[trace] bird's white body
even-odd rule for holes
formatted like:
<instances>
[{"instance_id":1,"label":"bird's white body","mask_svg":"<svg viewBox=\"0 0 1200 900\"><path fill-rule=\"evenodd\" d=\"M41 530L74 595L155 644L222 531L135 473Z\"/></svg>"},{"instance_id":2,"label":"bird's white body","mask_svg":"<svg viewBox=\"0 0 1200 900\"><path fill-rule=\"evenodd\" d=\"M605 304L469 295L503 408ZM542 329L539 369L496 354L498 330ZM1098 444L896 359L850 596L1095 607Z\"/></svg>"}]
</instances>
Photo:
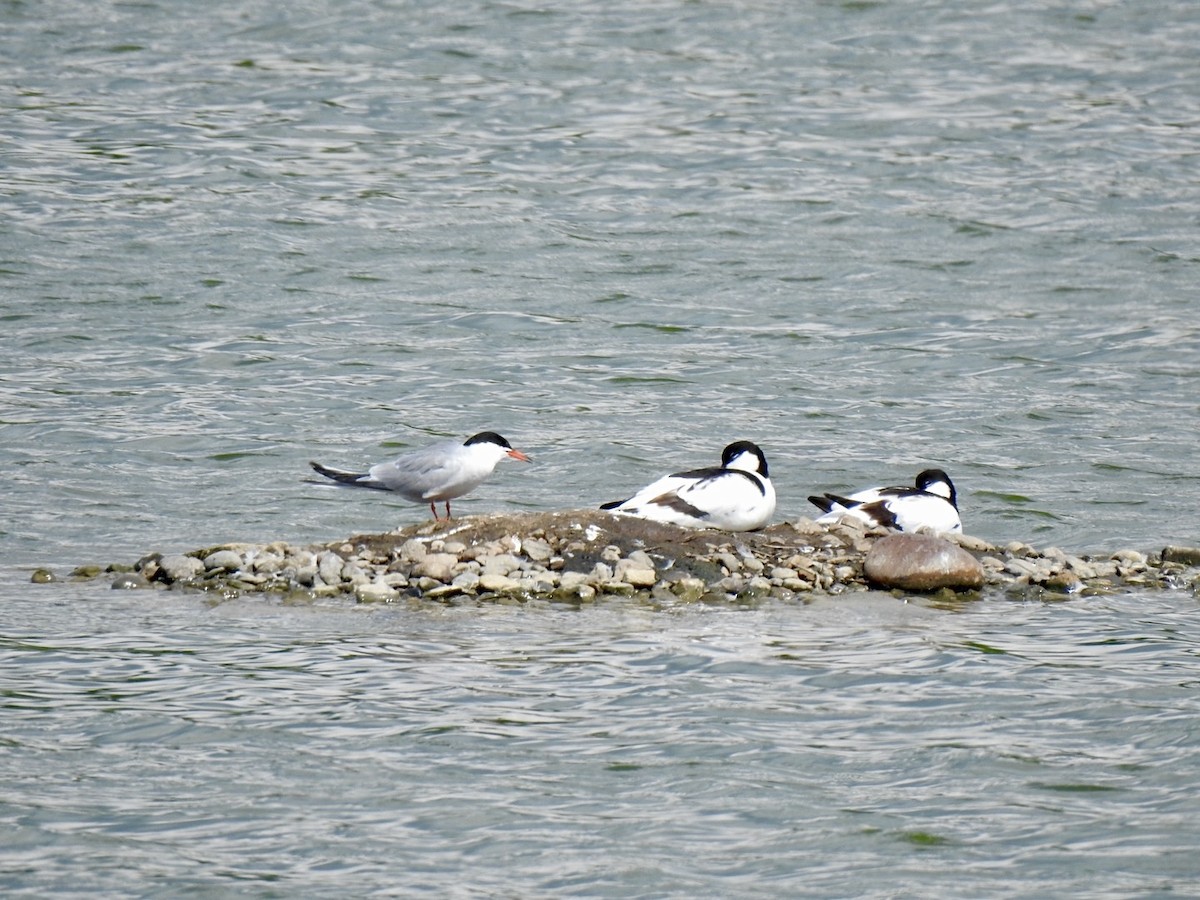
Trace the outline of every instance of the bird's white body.
<instances>
[{"instance_id":1,"label":"bird's white body","mask_svg":"<svg viewBox=\"0 0 1200 900\"><path fill-rule=\"evenodd\" d=\"M862 490L844 497L832 494L808 498L825 513L815 520L822 524L830 524L844 517L854 518L874 527L884 527L906 532L922 530L944 533L961 533L962 525L957 506L957 495L953 484L942 470L926 470L918 475L915 486L879 487Z\"/></svg>"},{"instance_id":2,"label":"bird's white body","mask_svg":"<svg viewBox=\"0 0 1200 900\"><path fill-rule=\"evenodd\" d=\"M528 461L526 454L512 448L505 439L493 432L484 432L469 438L466 442L446 441L433 444L405 454L392 461L378 464L361 474L331 469L314 462L310 464L315 471L342 484L395 492L409 501L430 503L436 520L437 512L434 503L445 502L449 519L449 501L462 496L476 488L490 476L499 462L507 457Z\"/></svg>"},{"instance_id":3,"label":"bird's white body","mask_svg":"<svg viewBox=\"0 0 1200 900\"><path fill-rule=\"evenodd\" d=\"M750 531L760 529L768 523L775 510L776 494L769 477L765 457L757 446L745 441L729 445L723 455L721 466L667 475L640 490L627 500L606 504L602 508L612 512L690 528L712 528L731 531Z\"/></svg>"}]
</instances>

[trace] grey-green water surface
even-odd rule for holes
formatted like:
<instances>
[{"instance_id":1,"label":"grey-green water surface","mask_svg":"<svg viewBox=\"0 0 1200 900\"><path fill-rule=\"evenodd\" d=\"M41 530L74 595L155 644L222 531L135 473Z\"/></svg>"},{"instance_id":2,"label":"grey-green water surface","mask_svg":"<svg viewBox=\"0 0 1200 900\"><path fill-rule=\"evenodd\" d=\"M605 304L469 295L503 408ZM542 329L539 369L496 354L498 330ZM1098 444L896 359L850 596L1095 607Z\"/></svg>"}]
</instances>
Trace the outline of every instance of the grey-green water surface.
<instances>
[{"instance_id":1,"label":"grey-green water surface","mask_svg":"<svg viewBox=\"0 0 1200 900\"><path fill-rule=\"evenodd\" d=\"M989 596L955 610L875 596L753 609L311 608L110 592L99 585L28 585L28 572L239 540L323 541L420 520L423 507L307 485L307 459L354 468L438 437L498 429L536 463L504 466L458 512L595 506L668 471L712 463L731 439L755 439L770 458L782 520L808 514L808 493L907 480L928 464L955 476L967 532L1083 552L1200 543L1197 443L1200 7L1188 3L607 2L92 3L61 1L0 6L0 419L3 702L0 872L7 893L726 896L1141 896L1194 893L1196 598L1183 590L1039 604Z\"/></svg>"}]
</instances>

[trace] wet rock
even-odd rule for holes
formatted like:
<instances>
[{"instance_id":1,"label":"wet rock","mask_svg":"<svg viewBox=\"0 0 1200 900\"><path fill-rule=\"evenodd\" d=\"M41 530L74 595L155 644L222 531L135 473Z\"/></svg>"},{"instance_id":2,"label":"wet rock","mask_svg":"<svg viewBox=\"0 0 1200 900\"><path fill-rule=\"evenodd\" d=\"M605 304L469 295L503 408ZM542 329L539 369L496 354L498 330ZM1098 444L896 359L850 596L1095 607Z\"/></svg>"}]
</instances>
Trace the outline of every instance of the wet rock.
<instances>
[{"instance_id":1,"label":"wet rock","mask_svg":"<svg viewBox=\"0 0 1200 900\"><path fill-rule=\"evenodd\" d=\"M618 561L614 568L613 576L616 581L624 582L637 587L651 587L658 581L657 573L652 564L648 564L640 558L636 559L627 558Z\"/></svg>"},{"instance_id":2,"label":"wet rock","mask_svg":"<svg viewBox=\"0 0 1200 900\"><path fill-rule=\"evenodd\" d=\"M327 550L318 554L317 561L318 574L322 582L327 585L334 586L340 583L345 562L340 555L332 551Z\"/></svg>"},{"instance_id":3,"label":"wet rock","mask_svg":"<svg viewBox=\"0 0 1200 900\"><path fill-rule=\"evenodd\" d=\"M44 584L56 582L58 579L50 570L43 568L39 568L32 573L31 582L35 584Z\"/></svg>"},{"instance_id":4,"label":"wet rock","mask_svg":"<svg viewBox=\"0 0 1200 900\"><path fill-rule=\"evenodd\" d=\"M360 585L374 581L373 574L369 566L365 567L354 561L348 561L343 568L342 577L343 583L348 583L352 589L356 589Z\"/></svg>"},{"instance_id":5,"label":"wet rock","mask_svg":"<svg viewBox=\"0 0 1200 900\"><path fill-rule=\"evenodd\" d=\"M399 549L399 556L402 562L413 563L420 561L427 555L428 549L425 542L414 538L404 542Z\"/></svg>"},{"instance_id":6,"label":"wet rock","mask_svg":"<svg viewBox=\"0 0 1200 900\"><path fill-rule=\"evenodd\" d=\"M285 564L283 556L274 552L268 552L255 555L252 560L248 560L252 569L256 574L273 575L283 569Z\"/></svg>"},{"instance_id":7,"label":"wet rock","mask_svg":"<svg viewBox=\"0 0 1200 900\"><path fill-rule=\"evenodd\" d=\"M200 576L205 570L205 564L195 557L184 555L170 555L162 557L159 563L159 571L161 576L169 582L186 581Z\"/></svg>"},{"instance_id":8,"label":"wet rock","mask_svg":"<svg viewBox=\"0 0 1200 900\"><path fill-rule=\"evenodd\" d=\"M111 585L111 589L142 589L151 588L151 582L139 573L131 572L118 574Z\"/></svg>"},{"instance_id":9,"label":"wet rock","mask_svg":"<svg viewBox=\"0 0 1200 900\"><path fill-rule=\"evenodd\" d=\"M552 552L552 547L546 540L538 538L531 538L524 541L524 552L529 559L538 562L545 563L551 558Z\"/></svg>"},{"instance_id":10,"label":"wet rock","mask_svg":"<svg viewBox=\"0 0 1200 900\"><path fill-rule=\"evenodd\" d=\"M955 544L942 538L924 534L895 533L879 538L865 556L864 569L868 580L879 587L918 591L934 591L943 588L958 590L979 589L984 583L983 567L972 555Z\"/></svg>"},{"instance_id":11,"label":"wet rock","mask_svg":"<svg viewBox=\"0 0 1200 900\"><path fill-rule=\"evenodd\" d=\"M1166 546L1161 553L1162 562L1172 562L1195 567L1200 565L1200 547L1188 547Z\"/></svg>"},{"instance_id":12,"label":"wet rock","mask_svg":"<svg viewBox=\"0 0 1200 900\"><path fill-rule=\"evenodd\" d=\"M454 573L454 568L458 563L458 557L452 554L444 553L429 553L413 565L412 572L419 577L427 577L442 583L448 583L452 580Z\"/></svg>"},{"instance_id":13,"label":"wet rock","mask_svg":"<svg viewBox=\"0 0 1200 900\"><path fill-rule=\"evenodd\" d=\"M379 602L388 602L394 600L399 596L399 592L388 584L380 582L357 583L354 590L356 598L362 603Z\"/></svg>"},{"instance_id":14,"label":"wet rock","mask_svg":"<svg viewBox=\"0 0 1200 900\"><path fill-rule=\"evenodd\" d=\"M496 593L507 593L516 592L521 589L521 583L503 574L492 572L487 572L479 578L478 585L481 590Z\"/></svg>"},{"instance_id":15,"label":"wet rock","mask_svg":"<svg viewBox=\"0 0 1200 900\"><path fill-rule=\"evenodd\" d=\"M218 570L229 572L238 571L243 565L243 560L240 554L232 550L222 548L204 557L203 562L204 568L209 571Z\"/></svg>"},{"instance_id":16,"label":"wet rock","mask_svg":"<svg viewBox=\"0 0 1200 900\"><path fill-rule=\"evenodd\" d=\"M521 559L509 553L501 553L486 557L482 562L482 573L490 574L508 575L521 569Z\"/></svg>"}]
</instances>

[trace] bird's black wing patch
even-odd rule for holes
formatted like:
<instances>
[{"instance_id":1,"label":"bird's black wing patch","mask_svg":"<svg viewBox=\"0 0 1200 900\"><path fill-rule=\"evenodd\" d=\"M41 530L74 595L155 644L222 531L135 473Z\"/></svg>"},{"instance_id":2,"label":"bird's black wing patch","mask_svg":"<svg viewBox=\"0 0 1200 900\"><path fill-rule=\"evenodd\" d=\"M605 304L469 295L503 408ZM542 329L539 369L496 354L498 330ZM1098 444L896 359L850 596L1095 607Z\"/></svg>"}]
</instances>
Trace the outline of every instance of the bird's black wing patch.
<instances>
[{"instance_id":1,"label":"bird's black wing patch","mask_svg":"<svg viewBox=\"0 0 1200 900\"><path fill-rule=\"evenodd\" d=\"M806 498L813 504L820 509L823 513L827 513L831 512L835 502L827 496L817 496L813 495Z\"/></svg>"},{"instance_id":2,"label":"bird's black wing patch","mask_svg":"<svg viewBox=\"0 0 1200 900\"><path fill-rule=\"evenodd\" d=\"M858 505L857 509L868 515L872 521L885 528L898 529L898 519L885 500L880 500L865 504Z\"/></svg>"},{"instance_id":3,"label":"bird's black wing patch","mask_svg":"<svg viewBox=\"0 0 1200 900\"><path fill-rule=\"evenodd\" d=\"M650 503L671 509L682 514L699 519L709 518L709 513L685 501L676 493L672 491L663 494L653 499Z\"/></svg>"}]
</instances>

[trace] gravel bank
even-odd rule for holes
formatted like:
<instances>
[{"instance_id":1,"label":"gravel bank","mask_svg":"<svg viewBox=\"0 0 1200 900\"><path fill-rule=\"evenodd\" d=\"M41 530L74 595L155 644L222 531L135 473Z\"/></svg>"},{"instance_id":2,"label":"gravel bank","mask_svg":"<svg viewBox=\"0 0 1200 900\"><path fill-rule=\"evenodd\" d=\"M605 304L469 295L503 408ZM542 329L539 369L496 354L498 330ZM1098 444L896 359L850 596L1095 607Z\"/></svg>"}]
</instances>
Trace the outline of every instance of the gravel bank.
<instances>
[{"instance_id":1,"label":"gravel bank","mask_svg":"<svg viewBox=\"0 0 1200 900\"><path fill-rule=\"evenodd\" d=\"M447 522L429 522L391 533L360 535L325 545L295 546L284 543L218 545L181 554L150 553L132 564L78 566L67 578L79 579L109 578L114 588L197 590L228 597L252 593L270 594L293 602L331 598L354 602L518 602L540 599L579 604L619 595L657 603L699 602L736 603L766 598L801 599L816 592L832 594L887 586L886 581L869 583L863 568L867 553L885 532L865 531L849 523L824 527L804 519L752 533L693 531L597 511L580 511L468 517ZM1036 549L1019 541L997 547L974 537L950 538L982 565L984 592L999 591L1023 597L1070 597L1137 587L1200 592L1200 548L1169 548L1151 555L1132 549L1099 555L1073 554L1057 548ZM32 575L35 583L62 580L54 572L41 568Z\"/></svg>"}]
</instances>

